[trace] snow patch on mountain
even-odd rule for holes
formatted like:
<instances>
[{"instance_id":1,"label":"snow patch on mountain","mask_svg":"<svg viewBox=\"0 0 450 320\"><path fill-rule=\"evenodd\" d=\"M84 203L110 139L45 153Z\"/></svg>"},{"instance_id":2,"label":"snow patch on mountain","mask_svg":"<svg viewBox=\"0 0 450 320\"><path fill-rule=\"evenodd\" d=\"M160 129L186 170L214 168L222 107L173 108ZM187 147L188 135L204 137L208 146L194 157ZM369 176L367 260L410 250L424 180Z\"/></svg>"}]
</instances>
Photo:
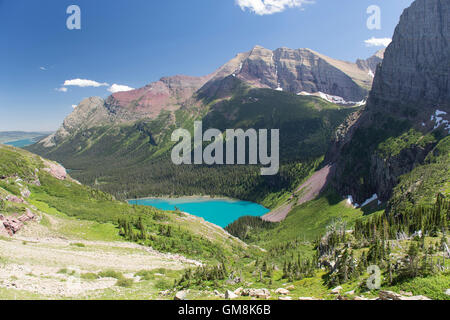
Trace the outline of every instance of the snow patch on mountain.
<instances>
[{"instance_id":1,"label":"snow patch on mountain","mask_svg":"<svg viewBox=\"0 0 450 320\"><path fill-rule=\"evenodd\" d=\"M365 199L364 203L360 206L363 207L367 205L376 200L378 200L378 196L379 195L375 194L373 196L366 200Z\"/></svg>"},{"instance_id":2,"label":"snow patch on mountain","mask_svg":"<svg viewBox=\"0 0 450 320\"><path fill-rule=\"evenodd\" d=\"M359 106L363 105L367 102L364 100L358 102L352 101L347 101L343 98L339 96L330 95L319 91L319 92L315 93L311 93L304 91L301 92L297 93L297 95L308 96L316 96L321 98L327 101L335 104L344 105L354 105Z\"/></svg>"},{"instance_id":3,"label":"snow patch on mountain","mask_svg":"<svg viewBox=\"0 0 450 320\"><path fill-rule=\"evenodd\" d=\"M358 208L359 206L359 204L354 202L354 200L352 196L353 195L348 195L347 198L347 203L353 207L354 208Z\"/></svg>"},{"instance_id":4,"label":"snow patch on mountain","mask_svg":"<svg viewBox=\"0 0 450 320\"><path fill-rule=\"evenodd\" d=\"M435 112L436 113L432 115L430 120L435 122L434 130L442 126L444 126L444 129L448 131L449 135L450 133L450 124L448 120L443 119L442 115L447 115L447 112L437 109Z\"/></svg>"}]
</instances>

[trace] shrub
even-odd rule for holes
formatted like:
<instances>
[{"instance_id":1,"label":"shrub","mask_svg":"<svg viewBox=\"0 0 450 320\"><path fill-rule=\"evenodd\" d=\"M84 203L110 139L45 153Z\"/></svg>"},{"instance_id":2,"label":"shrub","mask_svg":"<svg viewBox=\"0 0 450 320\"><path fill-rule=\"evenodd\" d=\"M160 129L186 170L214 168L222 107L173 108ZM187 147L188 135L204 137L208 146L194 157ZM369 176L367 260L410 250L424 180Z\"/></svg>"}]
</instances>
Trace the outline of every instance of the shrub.
<instances>
[{"instance_id":1,"label":"shrub","mask_svg":"<svg viewBox=\"0 0 450 320\"><path fill-rule=\"evenodd\" d=\"M116 286L118 286L128 288L132 287L134 282L133 279L129 279L123 278L122 279L118 279L117 283L116 281Z\"/></svg>"},{"instance_id":2,"label":"shrub","mask_svg":"<svg viewBox=\"0 0 450 320\"><path fill-rule=\"evenodd\" d=\"M151 280L155 277L153 272L151 271L145 270L141 270L134 275L137 276L141 277L141 279L146 280Z\"/></svg>"},{"instance_id":3,"label":"shrub","mask_svg":"<svg viewBox=\"0 0 450 320\"><path fill-rule=\"evenodd\" d=\"M173 286L173 284L167 280L161 279L157 281L155 285L157 289L164 290L171 289Z\"/></svg>"},{"instance_id":4,"label":"shrub","mask_svg":"<svg viewBox=\"0 0 450 320\"><path fill-rule=\"evenodd\" d=\"M102 278L114 278L118 280L120 280L124 279L123 273L112 270L107 270L99 273L98 276Z\"/></svg>"},{"instance_id":5,"label":"shrub","mask_svg":"<svg viewBox=\"0 0 450 320\"><path fill-rule=\"evenodd\" d=\"M78 247L82 248L86 247L85 244L81 243L72 243L69 245Z\"/></svg>"},{"instance_id":6,"label":"shrub","mask_svg":"<svg viewBox=\"0 0 450 320\"><path fill-rule=\"evenodd\" d=\"M85 280L95 280L101 277L97 274L93 273L86 273L81 275L81 278Z\"/></svg>"}]
</instances>

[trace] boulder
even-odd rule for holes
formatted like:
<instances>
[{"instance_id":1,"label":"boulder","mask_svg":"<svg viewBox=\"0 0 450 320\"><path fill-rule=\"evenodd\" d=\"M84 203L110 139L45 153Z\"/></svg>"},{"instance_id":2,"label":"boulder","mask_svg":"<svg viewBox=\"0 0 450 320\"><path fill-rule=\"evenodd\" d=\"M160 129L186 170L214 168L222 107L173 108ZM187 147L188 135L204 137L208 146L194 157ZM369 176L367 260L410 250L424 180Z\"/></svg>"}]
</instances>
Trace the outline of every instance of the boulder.
<instances>
[{"instance_id":1,"label":"boulder","mask_svg":"<svg viewBox=\"0 0 450 320\"><path fill-rule=\"evenodd\" d=\"M251 298L252 297L263 299L268 299L270 296L270 292L266 289L249 289L248 294Z\"/></svg>"},{"instance_id":2,"label":"boulder","mask_svg":"<svg viewBox=\"0 0 450 320\"><path fill-rule=\"evenodd\" d=\"M21 221L15 218L6 218L3 222L4 227L7 231L10 236L14 235L16 233L21 229L22 229L24 225L23 224Z\"/></svg>"},{"instance_id":3,"label":"boulder","mask_svg":"<svg viewBox=\"0 0 450 320\"><path fill-rule=\"evenodd\" d=\"M313 301L318 300L312 297L299 297L299 300L302 301Z\"/></svg>"},{"instance_id":4,"label":"boulder","mask_svg":"<svg viewBox=\"0 0 450 320\"><path fill-rule=\"evenodd\" d=\"M431 300L431 299L425 296L420 295L418 296L410 296L406 296L390 291L380 291L379 294L379 298L382 300L406 300L404 301L411 300Z\"/></svg>"},{"instance_id":5,"label":"boulder","mask_svg":"<svg viewBox=\"0 0 450 320\"><path fill-rule=\"evenodd\" d=\"M281 296L277 299L283 301L291 301L292 299L292 297L288 296Z\"/></svg>"},{"instance_id":6,"label":"boulder","mask_svg":"<svg viewBox=\"0 0 450 320\"><path fill-rule=\"evenodd\" d=\"M349 291L344 294L348 295L354 295L355 294L355 290L351 290L353 291Z\"/></svg>"},{"instance_id":7,"label":"boulder","mask_svg":"<svg viewBox=\"0 0 450 320\"><path fill-rule=\"evenodd\" d=\"M165 296L169 295L170 291L168 290L163 290L165 291L161 291L160 290L159 295L164 296Z\"/></svg>"},{"instance_id":8,"label":"boulder","mask_svg":"<svg viewBox=\"0 0 450 320\"><path fill-rule=\"evenodd\" d=\"M399 300L408 301L426 301L433 300L425 296L420 295L418 296L401 296Z\"/></svg>"},{"instance_id":9,"label":"boulder","mask_svg":"<svg viewBox=\"0 0 450 320\"><path fill-rule=\"evenodd\" d=\"M286 289L289 290L294 290L295 288L295 286L293 285L289 285L291 286L287 286Z\"/></svg>"},{"instance_id":10,"label":"boulder","mask_svg":"<svg viewBox=\"0 0 450 320\"><path fill-rule=\"evenodd\" d=\"M18 218L19 221L23 223L29 221L34 220L36 216L27 208L26 211L26 213L22 215Z\"/></svg>"},{"instance_id":11,"label":"boulder","mask_svg":"<svg viewBox=\"0 0 450 320\"><path fill-rule=\"evenodd\" d=\"M19 204L24 203L24 200L13 195L8 195L6 198L7 201Z\"/></svg>"},{"instance_id":12,"label":"boulder","mask_svg":"<svg viewBox=\"0 0 450 320\"><path fill-rule=\"evenodd\" d=\"M447 289L445 292L446 295L450 296L450 289Z\"/></svg>"},{"instance_id":13,"label":"boulder","mask_svg":"<svg viewBox=\"0 0 450 320\"><path fill-rule=\"evenodd\" d=\"M234 299L238 298L238 295L237 295L233 292L229 290L228 289L225 293L225 299Z\"/></svg>"},{"instance_id":14,"label":"boulder","mask_svg":"<svg viewBox=\"0 0 450 320\"><path fill-rule=\"evenodd\" d=\"M276 294L285 295L289 294L291 292L288 290L283 288L279 288L275 290L275 292Z\"/></svg>"},{"instance_id":15,"label":"boulder","mask_svg":"<svg viewBox=\"0 0 450 320\"><path fill-rule=\"evenodd\" d=\"M340 286L337 287L331 290L331 294L340 294L340 292L344 289Z\"/></svg>"},{"instance_id":16,"label":"boulder","mask_svg":"<svg viewBox=\"0 0 450 320\"><path fill-rule=\"evenodd\" d=\"M46 166L43 170L47 172L54 177L59 180L64 180L67 178L67 174L66 169L62 166L56 163L45 160L44 161L44 165Z\"/></svg>"},{"instance_id":17,"label":"boulder","mask_svg":"<svg viewBox=\"0 0 450 320\"><path fill-rule=\"evenodd\" d=\"M25 189L21 190L21 196L24 198L29 198L31 194L30 190L27 188L23 188Z\"/></svg>"},{"instance_id":18,"label":"boulder","mask_svg":"<svg viewBox=\"0 0 450 320\"><path fill-rule=\"evenodd\" d=\"M177 292L174 298L174 300L179 300L179 301L183 300L187 300L186 299L187 294L186 291L180 291L178 292Z\"/></svg>"},{"instance_id":19,"label":"boulder","mask_svg":"<svg viewBox=\"0 0 450 320\"><path fill-rule=\"evenodd\" d=\"M241 287L237 289L234 291L234 294L240 296L242 293L244 289Z\"/></svg>"},{"instance_id":20,"label":"boulder","mask_svg":"<svg viewBox=\"0 0 450 320\"><path fill-rule=\"evenodd\" d=\"M400 294L390 291L385 291L383 290L379 292L379 298L383 300L400 300L401 296L402 297Z\"/></svg>"}]
</instances>

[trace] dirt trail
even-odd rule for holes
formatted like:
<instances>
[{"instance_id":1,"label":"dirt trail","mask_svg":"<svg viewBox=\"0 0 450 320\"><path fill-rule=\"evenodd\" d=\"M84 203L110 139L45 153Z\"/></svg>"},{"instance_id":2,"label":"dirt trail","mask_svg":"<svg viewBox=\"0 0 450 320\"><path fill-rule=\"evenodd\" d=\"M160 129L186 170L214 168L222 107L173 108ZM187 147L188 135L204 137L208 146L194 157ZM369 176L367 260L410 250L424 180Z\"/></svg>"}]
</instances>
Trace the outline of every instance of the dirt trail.
<instances>
[{"instance_id":1,"label":"dirt trail","mask_svg":"<svg viewBox=\"0 0 450 320\"><path fill-rule=\"evenodd\" d=\"M294 205L300 205L314 199L325 189L329 182L333 174L335 169L335 165L334 164L328 165L316 172L303 184L295 191L295 194L300 194L300 195L296 204L292 201L277 208L262 217L263 220L271 222L280 222L284 220L287 216L291 210Z\"/></svg>"},{"instance_id":2,"label":"dirt trail","mask_svg":"<svg viewBox=\"0 0 450 320\"><path fill-rule=\"evenodd\" d=\"M128 277L133 279L135 273L141 270L153 270L161 268L172 270L178 270L201 265L199 261L192 260L180 255L162 253L147 247L132 243L117 241L92 241L73 239L69 240L56 236L50 232L36 236L35 232L24 232L11 238L0 238L0 288L17 290L48 297L71 297L88 294L93 291L114 288L117 279L104 278L90 281L78 278L66 273L62 273L61 270L76 270L77 274L90 273L96 273L106 270L113 270L125 273ZM37 230L41 227L36 223L31 223L25 229ZM71 280L77 280L76 284L71 284Z\"/></svg>"}]
</instances>

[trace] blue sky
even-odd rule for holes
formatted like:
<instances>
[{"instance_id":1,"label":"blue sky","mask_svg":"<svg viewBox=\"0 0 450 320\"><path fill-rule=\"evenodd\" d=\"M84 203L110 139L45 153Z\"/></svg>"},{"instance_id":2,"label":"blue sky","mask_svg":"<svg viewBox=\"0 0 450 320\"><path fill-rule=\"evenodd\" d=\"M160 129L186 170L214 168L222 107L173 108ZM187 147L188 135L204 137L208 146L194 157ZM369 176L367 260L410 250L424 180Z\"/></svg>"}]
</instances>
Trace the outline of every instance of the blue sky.
<instances>
[{"instance_id":1,"label":"blue sky","mask_svg":"<svg viewBox=\"0 0 450 320\"><path fill-rule=\"evenodd\" d=\"M334 58L353 61L359 58L366 58L382 47L368 47L364 41L371 38L390 38L403 10L411 4L412 0L264 0L235 0L61 0L0 0L0 131L17 130L31 131L40 130L55 130L72 110L72 106L89 96L107 97L113 84L137 88L163 77L176 74L203 75L210 73L240 52L248 51L257 44L273 50L279 47L302 48L307 47ZM72 4L81 7L81 30L68 30L66 26L67 15L66 10ZM365 24L369 16L366 11L370 5L378 5L381 9L381 30L369 30ZM97 87L64 86L66 92L58 91L67 80L88 79L104 85Z\"/></svg>"}]
</instances>

